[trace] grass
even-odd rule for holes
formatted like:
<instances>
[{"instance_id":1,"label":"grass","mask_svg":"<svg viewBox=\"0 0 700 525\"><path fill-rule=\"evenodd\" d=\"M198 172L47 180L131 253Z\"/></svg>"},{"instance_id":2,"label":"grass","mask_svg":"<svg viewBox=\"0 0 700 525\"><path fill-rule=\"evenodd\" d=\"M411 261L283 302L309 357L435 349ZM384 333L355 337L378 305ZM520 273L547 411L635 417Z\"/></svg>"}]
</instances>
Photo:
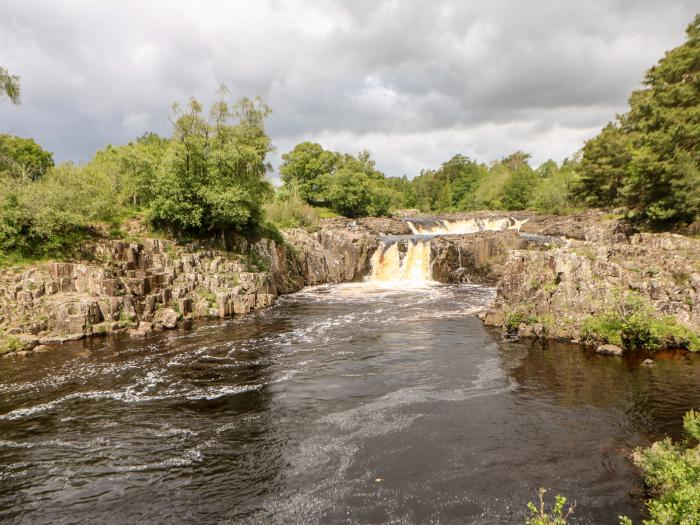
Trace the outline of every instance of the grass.
<instances>
[{"instance_id":1,"label":"grass","mask_svg":"<svg viewBox=\"0 0 700 525\"><path fill-rule=\"evenodd\" d=\"M198 288L197 290L197 294L201 297L212 303L216 301L216 297L215 294L203 288Z\"/></svg>"},{"instance_id":2,"label":"grass","mask_svg":"<svg viewBox=\"0 0 700 525\"><path fill-rule=\"evenodd\" d=\"M0 355L12 352L19 351L23 349L23 345L20 339L16 337L12 336L0 336Z\"/></svg>"},{"instance_id":3,"label":"grass","mask_svg":"<svg viewBox=\"0 0 700 525\"><path fill-rule=\"evenodd\" d=\"M313 207L308 204L295 193L289 194L278 194L270 202L265 205L265 214L268 220L277 227L281 229L300 227L304 228L313 227L319 218L319 215Z\"/></svg>"},{"instance_id":4,"label":"grass","mask_svg":"<svg viewBox=\"0 0 700 525\"><path fill-rule=\"evenodd\" d=\"M700 336L688 328L680 324L674 317L659 315L649 303L637 294L631 293L617 300L615 305L606 312L588 317L584 322L582 328L582 341L591 344L601 344L610 343L630 349L656 350L667 348L683 348L692 351L700 351Z\"/></svg>"}]
</instances>

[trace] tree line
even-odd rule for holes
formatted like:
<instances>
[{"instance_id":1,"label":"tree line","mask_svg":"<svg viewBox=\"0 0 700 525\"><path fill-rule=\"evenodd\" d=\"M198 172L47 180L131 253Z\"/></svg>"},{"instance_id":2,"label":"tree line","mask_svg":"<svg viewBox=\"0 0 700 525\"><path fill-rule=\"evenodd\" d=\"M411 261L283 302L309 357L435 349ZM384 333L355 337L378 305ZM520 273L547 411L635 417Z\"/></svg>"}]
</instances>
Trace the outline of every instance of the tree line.
<instances>
[{"instance_id":1,"label":"tree line","mask_svg":"<svg viewBox=\"0 0 700 525\"><path fill-rule=\"evenodd\" d=\"M529 154L520 150L488 164L457 154L434 169L423 170L413 178L387 176L379 170L368 151L352 154L327 150L314 142L302 142L283 155L279 173L282 185L275 189L267 176L271 170L269 155L275 150L264 126L271 109L259 98L229 102L230 92L223 86L208 111L196 99L172 107L172 134L166 138L149 132L125 145L104 147L87 164L54 164L53 156L32 139L0 134L0 258L16 255L23 257L56 256L87 236L106 231L119 236L121 223L136 214L154 227L179 236L214 236L230 231L252 236L271 231L270 221L281 227L310 224L316 217L337 214L349 217L390 215L397 210L410 208L429 213L489 209L566 213L589 207L618 208L631 219L653 227L692 223L700 220L700 15L688 26L686 43L668 52L645 76L643 88L632 93L628 111L609 123L576 154L560 163L550 160L534 168ZM0 67L0 100L21 103L19 79Z\"/></svg>"}]
</instances>

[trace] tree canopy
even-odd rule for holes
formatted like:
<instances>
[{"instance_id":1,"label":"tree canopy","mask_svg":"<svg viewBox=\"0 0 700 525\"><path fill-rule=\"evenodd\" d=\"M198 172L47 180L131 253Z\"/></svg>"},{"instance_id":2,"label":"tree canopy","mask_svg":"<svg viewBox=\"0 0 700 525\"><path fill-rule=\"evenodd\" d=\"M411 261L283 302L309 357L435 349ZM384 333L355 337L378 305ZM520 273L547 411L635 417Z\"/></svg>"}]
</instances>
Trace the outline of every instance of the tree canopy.
<instances>
[{"instance_id":1,"label":"tree canopy","mask_svg":"<svg viewBox=\"0 0 700 525\"><path fill-rule=\"evenodd\" d=\"M654 223L691 221L700 217L700 15L687 27L687 39L684 44L667 52L659 62L647 72L644 81L645 87L632 93L628 112L618 116L616 123L607 125L599 135L587 142L583 150L580 191L586 202L591 205L625 205L633 218Z\"/></svg>"},{"instance_id":2,"label":"tree canopy","mask_svg":"<svg viewBox=\"0 0 700 525\"><path fill-rule=\"evenodd\" d=\"M0 174L18 179L31 180L36 180L42 177L50 167L54 165L52 153L45 150L31 138L25 138L4 134L0 134Z\"/></svg>"}]
</instances>

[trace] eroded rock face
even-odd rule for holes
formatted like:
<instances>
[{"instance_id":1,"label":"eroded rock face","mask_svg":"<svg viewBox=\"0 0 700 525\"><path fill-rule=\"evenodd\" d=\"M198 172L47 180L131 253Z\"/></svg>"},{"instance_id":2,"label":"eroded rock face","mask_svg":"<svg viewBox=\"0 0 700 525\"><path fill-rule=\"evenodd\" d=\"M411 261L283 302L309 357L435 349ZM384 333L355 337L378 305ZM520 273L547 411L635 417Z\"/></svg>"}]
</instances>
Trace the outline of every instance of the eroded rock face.
<instances>
[{"instance_id":1,"label":"eroded rock face","mask_svg":"<svg viewBox=\"0 0 700 525\"><path fill-rule=\"evenodd\" d=\"M435 237L431 242L432 275L435 280L446 283L467 283L494 284L502 274L504 266L511 250L522 247L526 243L517 232L507 230L498 232L483 232L472 234Z\"/></svg>"},{"instance_id":2,"label":"eroded rock face","mask_svg":"<svg viewBox=\"0 0 700 525\"><path fill-rule=\"evenodd\" d=\"M637 234L630 237L628 242L606 244L571 240L564 246L542 251L518 250L511 252L498 285L495 309L506 311L525 308L528 314L538 318L546 318L550 328L549 337L579 338L582 321L590 315L602 313L610 309L619 295L629 291L634 291L650 302L659 313L672 315L681 323L700 333L700 285L700 241L670 234Z\"/></svg>"},{"instance_id":3,"label":"eroded rock face","mask_svg":"<svg viewBox=\"0 0 700 525\"><path fill-rule=\"evenodd\" d=\"M284 232L285 239L294 251L293 257L296 258L298 282L302 286L347 282L359 280L370 272L371 258L379 243L378 238L365 232L352 229L337 229L333 228L311 233L301 229L291 229Z\"/></svg>"},{"instance_id":4,"label":"eroded rock face","mask_svg":"<svg viewBox=\"0 0 700 525\"><path fill-rule=\"evenodd\" d=\"M252 244L238 239L236 247L242 255L198 247L182 247L168 241L150 240L140 243L109 241L98 243L93 247L94 260L90 262L68 262L52 263L21 272L0 271L0 334L32 339L41 344L54 344L87 336L127 332L134 337L144 337L153 330L176 328L181 320L199 317L227 317L246 314L272 305L279 294L295 292L307 285L344 282L359 279L368 273L371 257L378 243L377 237L346 219L326 229L311 233L304 230L291 230L285 233L285 245L266 238Z\"/></svg>"}]
</instances>

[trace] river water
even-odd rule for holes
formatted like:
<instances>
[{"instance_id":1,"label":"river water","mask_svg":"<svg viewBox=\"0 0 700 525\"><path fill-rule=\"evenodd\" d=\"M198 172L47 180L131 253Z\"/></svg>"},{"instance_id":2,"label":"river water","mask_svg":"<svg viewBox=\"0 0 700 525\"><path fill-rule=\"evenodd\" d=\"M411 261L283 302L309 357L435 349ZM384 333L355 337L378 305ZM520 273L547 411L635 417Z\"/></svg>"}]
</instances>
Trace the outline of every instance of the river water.
<instances>
[{"instance_id":1,"label":"river water","mask_svg":"<svg viewBox=\"0 0 700 525\"><path fill-rule=\"evenodd\" d=\"M399 289L362 284L315 287L280 299L276 306L252 316L154 336L146 340L112 339L69 344L52 352L0 361L0 521L11 523L467 523L500 524L523 523L526 505L542 486L577 501L574 523L615 523L618 513L639 519L641 486L627 457L630 450L666 433L678 437L685 410L700 406L700 361L696 356L664 355L651 368L641 365L642 356L624 359L598 356L572 345L541 346L502 341L499 333L485 329L473 313L493 299L493 289L474 286L429 286Z\"/></svg>"}]
</instances>

